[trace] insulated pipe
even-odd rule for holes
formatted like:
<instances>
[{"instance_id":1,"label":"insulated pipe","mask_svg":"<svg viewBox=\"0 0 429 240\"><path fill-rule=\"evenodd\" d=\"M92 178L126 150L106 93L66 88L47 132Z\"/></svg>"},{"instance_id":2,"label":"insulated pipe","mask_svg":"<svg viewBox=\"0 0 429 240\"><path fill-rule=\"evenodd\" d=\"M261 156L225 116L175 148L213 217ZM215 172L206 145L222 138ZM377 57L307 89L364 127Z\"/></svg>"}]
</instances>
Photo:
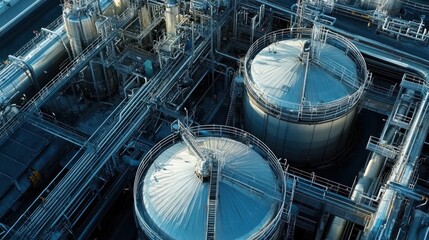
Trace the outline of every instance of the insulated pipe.
<instances>
[{"instance_id":1,"label":"insulated pipe","mask_svg":"<svg viewBox=\"0 0 429 240\"><path fill-rule=\"evenodd\" d=\"M60 34L54 31L48 30L50 29L42 28L41 29L42 31L52 34L58 37L61 41L65 49L66 49L69 60L71 61L73 58L70 51L69 50L67 45L62 38Z\"/></svg>"},{"instance_id":2,"label":"insulated pipe","mask_svg":"<svg viewBox=\"0 0 429 240\"><path fill-rule=\"evenodd\" d=\"M23 55L18 57L27 64L33 68L35 81L40 81L46 73L51 73L51 69L59 65L66 58L69 45L69 40L64 28L64 24L62 24L48 34ZM18 66L18 63L12 63L0 70L0 107L4 107L10 104L12 100L21 96L20 94L27 92L27 89L32 85L31 78L22 68ZM112 1L100 0L104 12L112 5Z\"/></svg>"},{"instance_id":3,"label":"insulated pipe","mask_svg":"<svg viewBox=\"0 0 429 240\"><path fill-rule=\"evenodd\" d=\"M359 201L361 194L367 193L374 181L380 173L384 164L386 157L379 154L373 152L363 175L359 179L352 192L351 199L355 201ZM339 217L335 216L330 226L326 239L331 240L340 239L345 227L347 221ZM411 104L412 97L415 91L407 89L405 93L401 97L401 103L398 107L397 114L406 115L408 108L409 104ZM382 134L382 142L390 144L392 141L398 129L397 126L390 125L386 125L384 130Z\"/></svg>"},{"instance_id":4,"label":"insulated pipe","mask_svg":"<svg viewBox=\"0 0 429 240\"><path fill-rule=\"evenodd\" d=\"M1 80L0 85L0 106L7 106L13 99L19 93L25 93L32 84L31 78L33 77L35 81L39 81L43 74L49 72L53 66L56 66L66 58L66 50L65 46L69 44L68 39L64 30L64 26L60 26L53 30L54 35L48 35L19 59L33 70L31 77L25 70L18 66L19 62L13 62L0 71Z\"/></svg>"},{"instance_id":5,"label":"insulated pipe","mask_svg":"<svg viewBox=\"0 0 429 240\"><path fill-rule=\"evenodd\" d=\"M424 129L421 128L427 111L428 105L429 93L426 93L420 104L419 108L415 115L414 119L405 139L401 153L395 165L389 178L388 182L397 182L402 185L407 187L410 181L423 145L427 132L427 128L428 124L426 124ZM396 191L392 189L387 189L381 200L371 229L371 233L376 233L385 226L384 236L390 238L394 224L391 221L387 223L388 218L392 216L392 214L397 215L397 212L394 207L394 202L396 195ZM417 138L423 139L422 141L416 141ZM395 207L398 209L399 205ZM393 219L395 219L395 215Z\"/></svg>"}]
</instances>

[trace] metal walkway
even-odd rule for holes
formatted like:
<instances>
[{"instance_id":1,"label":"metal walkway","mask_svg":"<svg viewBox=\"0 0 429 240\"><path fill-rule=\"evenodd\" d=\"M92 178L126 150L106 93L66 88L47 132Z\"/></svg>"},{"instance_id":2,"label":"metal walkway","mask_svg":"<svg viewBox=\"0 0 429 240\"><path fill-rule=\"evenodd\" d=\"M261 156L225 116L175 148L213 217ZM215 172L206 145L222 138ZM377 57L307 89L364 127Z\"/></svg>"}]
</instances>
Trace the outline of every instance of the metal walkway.
<instances>
[{"instance_id":1,"label":"metal walkway","mask_svg":"<svg viewBox=\"0 0 429 240\"><path fill-rule=\"evenodd\" d=\"M210 181L207 201L206 238L208 240L212 240L216 239L216 218L218 202L219 170L219 165L218 160L214 157L213 153L206 149L201 147L188 127L184 125L178 119L176 122L178 125L179 132L183 140L195 157L196 156L199 160L196 166L201 166L201 168L205 166L208 168L206 169L197 169L196 172L199 178L203 181L205 177L209 177ZM204 171L210 171L209 176L204 176ZM201 174L197 171L201 170Z\"/></svg>"},{"instance_id":2,"label":"metal walkway","mask_svg":"<svg viewBox=\"0 0 429 240\"><path fill-rule=\"evenodd\" d=\"M82 203L82 199L91 195L91 183L94 181L104 177L108 177L109 170L109 164L114 164L114 156L140 125L150 114L150 103L154 101L156 97L163 99L171 88L180 71L171 71L179 66L187 66L193 57L189 56L186 58L180 58L163 68L157 76L139 89L133 98L121 102L113 113L107 118L99 129L91 136L86 145L87 149L82 148L76 156L77 160L71 160L76 162L70 170L61 180L55 179L40 195L46 196L43 202L38 198L27 210L8 232L4 239L10 238L13 233L13 238L22 239L32 239L53 234L63 233L67 229L58 229L60 225L64 228L61 222L68 222L77 206ZM208 44L207 40L196 49L199 50L204 49ZM39 100L38 104L44 100Z\"/></svg>"},{"instance_id":3,"label":"metal walkway","mask_svg":"<svg viewBox=\"0 0 429 240\"><path fill-rule=\"evenodd\" d=\"M209 194L208 201L208 214L207 218L206 237L207 240L212 240L216 239L216 215L218 203L218 193L219 181L218 177L219 167L218 161L215 159L213 159L212 162L210 180Z\"/></svg>"},{"instance_id":4,"label":"metal walkway","mask_svg":"<svg viewBox=\"0 0 429 240\"><path fill-rule=\"evenodd\" d=\"M314 182L308 179L290 173L286 173L288 181L292 181L292 179L296 178L296 183L294 195L294 202L309 205L317 209L322 209L327 213L343 218L347 220L363 226L371 219L371 215L376 212L376 208L368 205L357 203L352 200L333 191L326 186Z\"/></svg>"},{"instance_id":5,"label":"metal walkway","mask_svg":"<svg viewBox=\"0 0 429 240\"><path fill-rule=\"evenodd\" d=\"M19 127L24 119L20 114L33 113L37 112L42 105L48 101L51 97L57 93L88 64L98 54L118 35L118 31L110 31L106 37L101 36L96 39L70 63L48 83L31 99L27 103L21 110L21 112L8 122L7 126L3 126L0 130L0 135L1 137L0 142L4 141L9 135L12 132ZM118 24L119 26L123 26L127 21L127 17L132 16L133 9L129 8L119 17Z\"/></svg>"},{"instance_id":6,"label":"metal walkway","mask_svg":"<svg viewBox=\"0 0 429 240\"><path fill-rule=\"evenodd\" d=\"M25 120L31 124L67 141L79 146L84 146L89 136L85 136L85 135L77 131L72 127L55 120L56 119L51 119L51 121L47 120L46 117L37 117L32 114L28 113L29 114L25 114Z\"/></svg>"}]
</instances>

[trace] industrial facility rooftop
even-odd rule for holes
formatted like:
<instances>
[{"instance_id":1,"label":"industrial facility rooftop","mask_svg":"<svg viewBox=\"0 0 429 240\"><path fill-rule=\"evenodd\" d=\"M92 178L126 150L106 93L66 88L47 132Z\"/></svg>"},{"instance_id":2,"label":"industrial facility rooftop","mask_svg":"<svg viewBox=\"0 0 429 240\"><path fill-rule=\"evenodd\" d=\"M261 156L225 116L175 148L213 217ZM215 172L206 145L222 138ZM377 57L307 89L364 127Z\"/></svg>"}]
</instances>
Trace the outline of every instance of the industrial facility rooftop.
<instances>
[{"instance_id":1,"label":"industrial facility rooftop","mask_svg":"<svg viewBox=\"0 0 429 240\"><path fill-rule=\"evenodd\" d=\"M0 235L0 239L331 239L427 239L429 230L429 166L428 157L429 103L429 2L421 0L85 0L58 0L54 1L0 0Z\"/></svg>"}]
</instances>

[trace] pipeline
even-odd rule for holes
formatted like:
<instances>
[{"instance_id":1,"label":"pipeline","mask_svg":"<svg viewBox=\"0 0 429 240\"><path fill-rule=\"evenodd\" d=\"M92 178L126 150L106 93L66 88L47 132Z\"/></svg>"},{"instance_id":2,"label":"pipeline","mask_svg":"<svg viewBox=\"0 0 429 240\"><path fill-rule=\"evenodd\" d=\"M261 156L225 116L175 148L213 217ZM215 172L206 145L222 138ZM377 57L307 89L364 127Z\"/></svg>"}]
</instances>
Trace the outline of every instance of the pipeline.
<instances>
[{"instance_id":1,"label":"pipeline","mask_svg":"<svg viewBox=\"0 0 429 240\"><path fill-rule=\"evenodd\" d=\"M53 66L57 66L66 58L67 48L69 41L62 24L52 31L55 34L48 34L38 43L18 60L9 60L12 62L0 71L1 80L0 87L0 106L5 107L10 104L13 99L22 96L17 93L25 93L31 85L36 85L35 81L39 83L44 76L43 75L51 72ZM9 59L13 58L11 55Z\"/></svg>"},{"instance_id":2,"label":"pipeline","mask_svg":"<svg viewBox=\"0 0 429 240\"><path fill-rule=\"evenodd\" d=\"M424 97L421 102L412 124L404 142L402 151L399 158L396 162L388 181L388 182L396 182L406 187L408 187L426 137L429 124L423 123L427 114L429 95L429 93L425 93ZM372 226L370 234L377 234L384 224L385 226L384 237L388 239L391 237L395 221L394 220L387 222L388 218L396 219L399 210L399 206L403 200L399 200L397 206L395 206L396 191L388 188L382 198Z\"/></svg>"},{"instance_id":3,"label":"pipeline","mask_svg":"<svg viewBox=\"0 0 429 240\"><path fill-rule=\"evenodd\" d=\"M240 58L232 55L230 55L226 53L219 51L216 49L215 52L216 53L222 56L236 61L240 61Z\"/></svg>"},{"instance_id":4,"label":"pipeline","mask_svg":"<svg viewBox=\"0 0 429 240\"><path fill-rule=\"evenodd\" d=\"M367 193L370 188L373 184L377 177L380 173L384 165L386 159L387 158L377 153L372 153L364 173L355 186L352 192L351 199L355 201L359 201L361 195ZM333 221L330 226L326 239L340 239L345 227L347 221L339 217L334 217ZM401 97L401 103L398 107L397 114L406 115L408 110L408 106L412 103L412 97L415 94L413 90L408 90ZM399 129L399 127L392 125L386 125L381 136L381 142L383 143L390 144Z\"/></svg>"},{"instance_id":5,"label":"pipeline","mask_svg":"<svg viewBox=\"0 0 429 240\"><path fill-rule=\"evenodd\" d=\"M429 70L425 67L429 62L423 57L415 56L405 52L397 49L393 52L392 47L386 44L346 31L334 26L318 23L325 27L347 38L352 41L361 52L377 58L383 60L388 61L393 64L421 75L428 79L429 75ZM296 12L292 11L281 5L276 3L271 2L267 0L256 0L256 1L269 7L281 14L286 14L292 16L296 16ZM386 57L378 53L380 52L389 54L392 56L386 56ZM336 3L335 7L344 5ZM365 11L361 13L368 14L371 12ZM349 9L354 11L354 8ZM369 46L372 49L368 49Z\"/></svg>"},{"instance_id":6,"label":"pipeline","mask_svg":"<svg viewBox=\"0 0 429 240\"><path fill-rule=\"evenodd\" d=\"M4 108L13 102L14 99L20 98L22 93L26 93L30 87L40 85L46 74L53 74L54 68L64 61L69 53L70 42L65 31L64 22L52 30L47 30L43 31L44 36L30 40L34 43L33 47L20 56L10 56L9 62L11 63L0 70L0 107ZM109 0L100 0L100 4L103 13L109 15L115 13L112 9L118 4L113 1ZM56 21L60 21L58 18Z\"/></svg>"},{"instance_id":7,"label":"pipeline","mask_svg":"<svg viewBox=\"0 0 429 240\"><path fill-rule=\"evenodd\" d=\"M155 99L164 99L175 82L180 73L194 60L192 56L176 60L174 64L170 64L160 71L155 79L153 79L139 89L135 96L128 100L124 100L110 115L100 126L88 141L88 144L96 143L97 147L95 148L80 149L85 153L81 156L75 155L77 159L73 166L64 178L50 192L43 205L33 208L39 204L36 200L17 221L12 227L8 234L14 234L14 238L22 237L23 238L46 234L45 229L54 226L60 225L61 221L65 221L60 217L65 215L67 211L72 210L80 203L81 194L88 189L90 183L97 177L101 170L108 162L112 160L112 157L134 132L144 119L148 117L150 113L150 103L155 101ZM207 37L196 49L197 55L209 45L210 37ZM49 185L40 195L44 194L52 185ZM27 218L27 214L31 214L31 218ZM14 229L19 230L15 233L13 233ZM114 118L115 122L111 122ZM55 180L50 183L53 184Z\"/></svg>"}]
</instances>

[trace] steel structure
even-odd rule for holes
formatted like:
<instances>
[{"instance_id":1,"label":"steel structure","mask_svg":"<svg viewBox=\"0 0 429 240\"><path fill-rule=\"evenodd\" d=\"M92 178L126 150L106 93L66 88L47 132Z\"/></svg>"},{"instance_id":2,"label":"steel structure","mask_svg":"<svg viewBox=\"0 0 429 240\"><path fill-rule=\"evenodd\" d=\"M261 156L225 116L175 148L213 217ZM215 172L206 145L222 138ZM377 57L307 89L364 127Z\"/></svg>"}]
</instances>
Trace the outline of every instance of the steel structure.
<instances>
[{"instance_id":1,"label":"steel structure","mask_svg":"<svg viewBox=\"0 0 429 240\"><path fill-rule=\"evenodd\" d=\"M312 29L299 28L275 31L256 40L250 48L245 59L245 86L246 92L244 110L244 127L266 142L277 155L286 157L289 161L298 164L317 165L332 159L347 141L349 134L350 128L369 76L364 59L356 47L346 39L328 30L316 27ZM286 150L288 145L296 145L296 152L290 153Z\"/></svg>"},{"instance_id":2,"label":"steel structure","mask_svg":"<svg viewBox=\"0 0 429 240\"><path fill-rule=\"evenodd\" d=\"M179 239L206 237L204 239L224 238L229 236L244 237L251 239L267 239L277 235L284 208L289 210L291 202L285 203L287 189L283 171L277 159L263 143L253 136L239 129L225 126L200 126L189 129L179 121L176 124L177 133L169 136L156 145L144 158L137 172L134 184L134 193L136 215L139 226L150 239L162 239L168 237ZM183 200L179 201L168 194L175 195L177 190L184 191ZM169 171L159 172L158 166L172 166ZM186 160L192 163L196 157L195 172L193 164L184 164L182 159L187 156ZM199 208L200 201L206 202L206 208ZM248 213L254 216L252 220L247 218ZM245 202L253 202L253 206L247 206ZM175 187L181 184L184 188L180 190ZM231 228L231 224L244 222ZM190 206L194 211L185 211ZM253 178L254 174L258 174L259 178ZM258 201L261 196L266 201ZM184 144L176 141L181 138ZM167 210L159 213L160 208ZM192 228L184 232L183 228ZM149 193L153 198L146 198ZM249 207L254 209L249 212ZM170 179L168 175L175 177Z\"/></svg>"},{"instance_id":3,"label":"steel structure","mask_svg":"<svg viewBox=\"0 0 429 240\"><path fill-rule=\"evenodd\" d=\"M0 192L0 202L9 201L0 208L0 239L87 238L127 184L139 164L138 173L142 174L159 148L148 151L155 143L166 136L166 125L178 119L183 123L177 132L161 142L161 146L169 145L168 141L182 141L198 157L201 168L198 172L202 179L209 177L203 239L218 238L218 193L224 179L281 203L281 211L274 214L273 221L252 236L256 239L277 235L283 239L292 239L299 233L316 238L339 239L427 239L429 216L427 206L428 175L418 169L428 165L423 161L428 127L428 87L429 75L427 18L429 6L419 1L404 0L390 1L306 1L242 0L220 1L160 1L156 0L106 1L66 1L64 18L60 17L0 66L0 181L3 185ZM325 121L338 118L352 109L364 108L388 116L380 136L369 138L366 148L371 152L363 170L352 186L346 186L290 166L287 159L281 159L283 170L278 167L278 159L271 154L266 155L282 181L281 197L256 178L251 178L223 168L222 161L212 157L213 153L200 146L197 139L213 133L214 127L195 127L188 130L187 125L216 122L217 113L224 111L227 116L219 121L236 126L243 123L240 115L244 90L242 81L251 81L248 67L256 53L269 44L294 37L311 37L310 31L298 27L324 26L318 35L323 41L341 47L358 68L358 80L353 79L342 63L323 62L314 57L313 62L344 82L354 93L331 103L309 105L305 102L272 104L273 96L246 86L247 91L273 115L295 121ZM219 127L214 130L238 139L258 153L270 152L262 142L234 128ZM153 239L160 238L160 234L144 223L148 219L138 216L139 226ZM402 78L393 83L379 79L379 75L394 79L394 72L399 72ZM379 72L371 74L365 70L377 64ZM42 175L46 176L49 184L40 186ZM19 173L13 174L12 166L20 166ZM273 30L284 29L286 25L293 28L266 34ZM212 173L205 175L207 162ZM244 63L239 59L247 53ZM303 53L301 59L311 59ZM289 152L294 147L285 146Z\"/></svg>"}]
</instances>

